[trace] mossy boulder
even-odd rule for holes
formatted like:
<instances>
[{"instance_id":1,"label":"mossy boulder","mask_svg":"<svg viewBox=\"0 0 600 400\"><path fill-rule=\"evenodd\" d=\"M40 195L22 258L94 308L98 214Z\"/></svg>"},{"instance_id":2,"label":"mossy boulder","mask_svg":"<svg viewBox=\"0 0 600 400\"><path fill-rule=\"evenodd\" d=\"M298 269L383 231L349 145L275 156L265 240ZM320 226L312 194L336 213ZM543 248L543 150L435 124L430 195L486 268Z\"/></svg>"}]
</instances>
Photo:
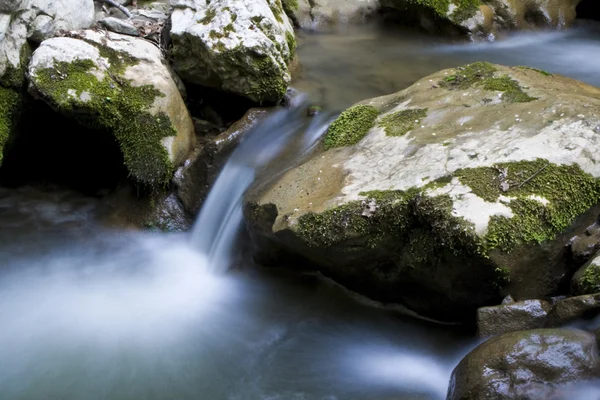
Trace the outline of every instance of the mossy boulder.
<instances>
[{"instance_id":1,"label":"mossy boulder","mask_svg":"<svg viewBox=\"0 0 600 400\"><path fill-rule=\"evenodd\" d=\"M233 0L214 0L210 2L203 0L172 0L171 30L173 65L184 81L215 88L246 97L258 103L272 103L283 97L290 81L288 66L294 55L296 45L293 28L283 9L281 0L257 0L249 2Z\"/></svg>"},{"instance_id":2,"label":"mossy boulder","mask_svg":"<svg viewBox=\"0 0 600 400\"><path fill-rule=\"evenodd\" d=\"M147 41L119 34L90 31L86 31L67 37L60 37L47 40L34 52L29 69L30 82L29 89L34 96L41 99L58 111L90 127L110 131L118 142L131 177L137 182L154 187L164 186L171 179L173 171L186 158L192 147L194 139L193 124L182 98L159 49ZM53 134L61 134L59 129Z\"/></svg>"},{"instance_id":3,"label":"mossy boulder","mask_svg":"<svg viewBox=\"0 0 600 400\"><path fill-rule=\"evenodd\" d=\"M16 121L21 105L21 95L17 90L10 88L5 88L0 86L0 167L2 164L4 151L6 145L14 134Z\"/></svg>"},{"instance_id":4,"label":"mossy boulder","mask_svg":"<svg viewBox=\"0 0 600 400\"><path fill-rule=\"evenodd\" d=\"M337 25L364 23L370 16L376 12L379 6L379 0L283 0L284 9L295 25L305 29L322 29Z\"/></svg>"},{"instance_id":5,"label":"mossy boulder","mask_svg":"<svg viewBox=\"0 0 600 400\"><path fill-rule=\"evenodd\" d=\"M572 279L571 286L571 294L578 295L600 293L600 254L597 254L576 272Z\"/></svg>"},{"instance_id":6,"label":"mossy boulder","mask_svg":"<svg viewBox=\"0 0 600 400\"><path fill-rule=\"evenodd\" d=\"M249 192L246 210L249 228L257 247L257 260L262 263L277 263L286 254L302 255L325 274L356 291L379 301L401 303L422 315L448 321L474 321L476 308L497 304L509 292L517 301L556 294L571 271L565 245L573 235L583 231L597 216L589 211L600 201L600 158L594 150L600 137L596 127L600 125L600 90L570 79L526 68L477 63L429 75L401 92L361 102L343 113L330 127L323 140L323 150L268 185Z\"/></svg>"},{"instance_id":7,"label":"mossy boulder","mask_svg":"<svg viewBox=\"0 0 600 400\"><path fill-rule=\"evenodd\" d=\"M541 329L508 333L488 340L466 355L453 372L450 382L447 400L506 400L523 399L538 400L571 398L569 388L562 389L565 385L579 383L600 378L600 358L595 336L585 331L570 329ZM561 392L567 397L560 396Z\"/></svg>"}]
</instances>

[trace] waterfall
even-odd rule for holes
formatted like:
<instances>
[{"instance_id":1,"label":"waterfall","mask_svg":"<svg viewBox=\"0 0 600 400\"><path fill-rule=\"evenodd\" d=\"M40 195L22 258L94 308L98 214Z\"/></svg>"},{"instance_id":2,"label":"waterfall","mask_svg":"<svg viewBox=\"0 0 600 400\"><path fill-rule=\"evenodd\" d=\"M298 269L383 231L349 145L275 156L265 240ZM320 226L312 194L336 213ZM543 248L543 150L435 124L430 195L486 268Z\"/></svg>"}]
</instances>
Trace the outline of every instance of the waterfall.
<instances>
[{"instance_id":1,"label":"waterfall","mask_svg":"<svg viewBox=\"0 0 600 400\"><path fill-rule=\"evenodd\" d=\"M241 229L243 220L242 209L243 195L255 179L256 171L279 155L294 138L301 136L300 144L296 147L294 156L301 155L313 146L325 131L329 123L328 116L319 115L309 119L306 115L309 104L304 95L299 95L292 99L289 108L283 108L272 113L248 132L229 159L216 180L201 210L192 230L191 244L207 258L207 268L214 272L225 272L231 264L235 240Z\"/></svg>"}]
</instances>

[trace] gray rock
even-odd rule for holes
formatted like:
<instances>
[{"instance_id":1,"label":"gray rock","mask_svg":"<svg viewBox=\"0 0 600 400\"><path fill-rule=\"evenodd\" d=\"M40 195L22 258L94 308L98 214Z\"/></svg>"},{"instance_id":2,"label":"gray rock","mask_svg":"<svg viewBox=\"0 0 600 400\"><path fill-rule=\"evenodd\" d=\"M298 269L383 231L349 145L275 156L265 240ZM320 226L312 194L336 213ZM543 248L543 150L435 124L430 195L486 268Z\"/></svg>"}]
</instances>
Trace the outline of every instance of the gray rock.
<instances>
[{"instance_id":1,"label":"gray rock","mask_svg":"<svg viewBox=\"0 0 600 400\"><path fill-rule=\"evenodd\" d=\"M246 97L258 103L274 102L282 98L290 81L288 65L293 57L295 49L294 31L278 0L255 0L251 2L243 2L236 0L214 0L209 3L204 0L171 0L171 4L174 8L171 18L171 29L170 34L173 45L173 67L184 81L215 88Z\"/></svg>"},{"instance_id":2,"label":"gray rock","mask_svg":"<svg viewBox=\"0 0 600 400\"><path fill-rule=\"evenodd\" d=\"M112 17L107 17L100 22L108 29L116 33L118 33L133 36L139 36L139 32L135 26L121 19Z\"/></svg>"},{"instance_id":3,"label":"gray rock","mask_svg":"<svg viewBox=\"0 0 600 400\"><path fill-rule=\"evenodd\" d=\"M517 399L540 400L549 400L561 385L590 380L600 377L600 360L595 336L584 331L565 329L541 329L528 331L514 332L495 337L483 343L465 356L452 373L447 400L513 400Z\"/></svg>"},{"instance_id":4,"label":"gray rock","mask_svg":"<svg viewBox=\"0 0 600 400\"><path fill-rule=\"evenodd\" d=\"M526 300L509 304L489 307L483 307L478 310L477 315L478 335L483 338L509 332L542 328L546 326L548 314L552 307L548 302L540 300Z\"/></svg>"},{"instance_id":5,"label":"gray rock","mask_svg":"<svg viewBox=\"0 0 600 400\"><path fill-rule=\"evenodd\" d=\"M600 293L585 295L567 298L557 301L552 310L549 316L550 323L555 326L559 326L584 318L588 319L597 316L600 312Z\"/></svg>"},{"instance_id":6,"label":"gray rock","mask_svg":"<svg viewBox=\"0 0 600 400\"><path fill-rule=\"evenodd\" d=\"M41 43L42 41L52 37L56 30L56 25L54 19L49 16L45 15L38 15L30 26L28 34L28 39L36 43Z\"/></svg>"}]
</instances>

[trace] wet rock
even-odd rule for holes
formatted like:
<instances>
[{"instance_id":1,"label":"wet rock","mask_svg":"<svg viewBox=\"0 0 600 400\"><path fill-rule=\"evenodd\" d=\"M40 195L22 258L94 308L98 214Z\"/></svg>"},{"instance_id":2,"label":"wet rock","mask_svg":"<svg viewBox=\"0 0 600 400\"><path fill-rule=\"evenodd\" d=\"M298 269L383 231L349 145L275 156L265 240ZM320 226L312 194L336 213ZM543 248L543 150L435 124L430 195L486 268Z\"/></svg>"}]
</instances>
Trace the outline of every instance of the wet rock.
<instances>
[{"instance_id":1,"label":"wet rock","mask_svg":"<svg viewBox=\"0 0 600 400\"><path fill-rule=\"evenodd\" d=\"M552 307L548 302L541 300L526 300L503 305L479 308L477 314L477 319L478 333L479 337L487 337L510 332L542 328L546 326L548 314Z\"/></svg>"},{"instance_id":2,"label":"wet rock","mask_svg":"<svg viewBox=\"0 0 600 400\"><path fill-rule=\"evenodd\" d=\"M447 400L512 400L517 399L546 400L556 393L558 388L562 385L594 379L600 377L600 361L595 336L584 331L565 329L542 329L508 333L488 340L469 353L459 364L453 372L451 377Z\"/></svg>"},{"instance_id":3,"label":"wet rock","mask_svg":"<svg viewBox=\"0 0 600 400\"><path fill-rule=\"evenodd\" d=\"M573 259L574 263L580 265L586 262L600 250L600 223L597 221L588 227L583 234L578 235L572 238L568 243Z\"/></svg>"},{"instance_id":4,"label":"wet rock","mask_svg":"<svg viewBox=\"0 0 600 400\"><path fill-rule=\"evenodd\" d=\"M579 294L585 294L600 293L600 253L598 253L575 273L571 281L571 293L576 295Z\"/></svg>"},{"instance_id":5,"label":"wet rock","mask_svg":"<svg viewBox=\"0 0 600 400\"><path fill-rule=\"evenodd\" d=\"M34 52L29 69L30 82L29 89L32 94L48 103L52 108L86 125L103 128L112 131L119 145L130 176L139 183L159 187L169 182L174 169L186 159L194 143L193 123L177 87L159 49L147 41L110 32L85 31L71 36L48 39Z\"/></svg>"},{"instance_id":6,"label":"wet rock","mask_svg":"<svg viewBox=\"0 0 600 400\"><path fill-rule=\"evenodd\" d=\"M139 32L136 27L129 23L121 19L116 18L112 17L107 17L109 18L104 18L101 22L107 29L113 32L133 36L139 36Z\"/></svg>"},{"instance_id":7,"label":"wet rock","mask_svg":"<svg viewBox=\"0 0 600 400\"><path fill-rule=\"evenodd\" d=\"M242 2L235 0L214 0L209 3L203 0L170 0L174 10L171 16L171 29L170 34L173 45L174 68L184 81L215 88L245 97L257 103L273 103L279 100L285 93L290 80L288 65L294 55L296 45L293 28L283 10L279 0L258 0L250 2Z\"/></svg>"},{"instance_id":8,"label":"wet rock","mask_svg":"<svg viewBox=\"0 0 600 400\"><path fill-rule=\"evenodd\" d=\"M574 80L524 67L507 67L483 63L476 63L427 76L401 92L364 101L343 112L323 136L322 148L301 165L286 172L264 190L248 192L246 214L250 231L261 255L276 247L307 258L324 274L347 287L380 301L402 303L419 314L440 320L471 320L479 307L500 302L508 293L518 299L546 298L557 293L573 270L566 245L573 232L582 231L597 218L593 211L600 198L596 180L600 175L600 155L583 149L595 147L596 135L592 129L600 120L600 90ZM364 217L364 203L377 203L374 213ZM587 109L584 121L580 116L582 107Z\"/></svg>"},{"instance_id":9,"label":"wet rock","mask_svg":"<svg viewBox=\"0 0 600 400\"><path fill-rule=\"evenodd\" d=\"M194 126L196 134L202 136L211 136L218 135L221 131L220 127L208 121L195 118L193 118Z\"/></svg>"},{"instance_id":10,"label":"wet rock","mask_svg":"<svg viewBox=\"0 0 600 400\"><path fill-rule=\"evenodd\" d=\"M552 310L549 316L549 323L555 326L559 326L581 319L589 319L597 316L600 312L600 293L585 295L567 298L557 301Z\"/></svg>"},{"instance_id":11,"label":"wet rock","mask_svg":"<svg viewBox=\"0 0 600 400\"><path fill-rule=\"evenodd\" d=\"M293 20L295 25L304 29L321 29L343 24L362 23L377 10L379 4L379 0L322 0L318 1L300 0L283 0L284 8L289 17Z\"/></svg>"},{"instance_id":12,"label":"wet rock","mask_svg":"<svg viewBox=\"0 0 600 400\"><path fill-rule=\"evenodd\" d=\"M256 108L248 111L244 117L224 132L206 142L176 175L177 194L184 206L186 211L192 215L196 215L199 211L221 169L242 138L268 113L268 109Z\"/></svg>"}]
</instances>

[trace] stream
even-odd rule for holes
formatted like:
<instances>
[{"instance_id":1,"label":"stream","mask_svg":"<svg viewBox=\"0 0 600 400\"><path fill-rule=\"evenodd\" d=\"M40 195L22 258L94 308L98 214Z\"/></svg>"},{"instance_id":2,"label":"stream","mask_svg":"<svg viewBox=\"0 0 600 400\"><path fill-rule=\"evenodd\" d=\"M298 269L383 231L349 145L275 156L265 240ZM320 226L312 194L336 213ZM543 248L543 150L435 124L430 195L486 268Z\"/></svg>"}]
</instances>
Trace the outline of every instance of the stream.
<instances>
[{"instance_id":1,"label":"stream","mask_svg":"<svg viewBox=\"0 0 600 400\"><path fill-rule=\"evenodd\" d=\"M231 157L214 186L191 233L162 233L105 229L97 218L98 199L50 186L40 187L0 188L0 390L0 400L198 400L343 400L365 399L380 400L445 399L450 374L460 359L477 344L473 336L459 327L444 326L403 315L396 309L381 307L351 293L319 276L280 269L264 271L252 264L247 238L242 234L241 195L254 180L257 169L295 142L295 157L312 148L334 114L356 101L401 90L420 78L441 69L481 60L513 65L525 65L572 77L600 87L600 31L596 25L584 24L572 30L514 34L491 42L455 44L412 32L368 26L347 28L337 33L299 33L299 53L303 68L294 86L304 94L294 98L290 108L273 114L252 132ZM321 104L326 112L307 124L304 115L309 104ZM582 398L593 399L600 391L590 387Z\"/></svg>"}]
</instances>

